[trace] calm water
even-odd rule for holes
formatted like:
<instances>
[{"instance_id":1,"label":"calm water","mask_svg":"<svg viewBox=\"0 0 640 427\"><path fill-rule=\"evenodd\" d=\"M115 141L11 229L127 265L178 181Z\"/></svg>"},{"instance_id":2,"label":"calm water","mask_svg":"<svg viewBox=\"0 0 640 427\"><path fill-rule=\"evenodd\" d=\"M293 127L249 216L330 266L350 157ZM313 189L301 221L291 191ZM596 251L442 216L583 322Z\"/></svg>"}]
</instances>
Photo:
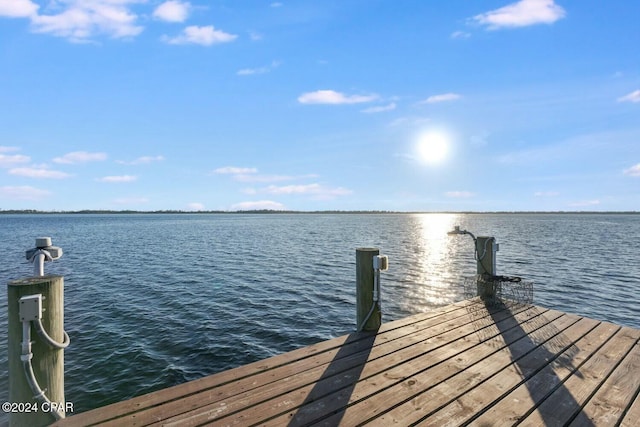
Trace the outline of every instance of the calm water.
<instances>
[{"instance_id":1,"label":"calm water","mask_svg":"<svg viewBox=\"0 0 640 427\"><path fill-rule=\"evenodd\" d=\"M382 274L383 318L386 322L463 299L462 277L475 274L472 240L466 236L446 236L455 224L481 235L494 235L500 244L497 265L499 274L524 276L535 281L535 304L640 328L640 215L580 214L396 214L382 215L286 214L146 215L0 215L0 241L3 247L0 277L2 283L32 275L32 266L24 261L24 251L33 246L35 236L52 236L54 245L64 248L64 258L46 265L46 273L65 276L65 327L71 338L71 346L65 351L66 399L82 411L194 379L353 331L355 327L355 247L376 246L390 258L390 270ZM6 343L7 305L5 287L0 294L0 401L8 400Z\"/></svg>"}]
</instances>

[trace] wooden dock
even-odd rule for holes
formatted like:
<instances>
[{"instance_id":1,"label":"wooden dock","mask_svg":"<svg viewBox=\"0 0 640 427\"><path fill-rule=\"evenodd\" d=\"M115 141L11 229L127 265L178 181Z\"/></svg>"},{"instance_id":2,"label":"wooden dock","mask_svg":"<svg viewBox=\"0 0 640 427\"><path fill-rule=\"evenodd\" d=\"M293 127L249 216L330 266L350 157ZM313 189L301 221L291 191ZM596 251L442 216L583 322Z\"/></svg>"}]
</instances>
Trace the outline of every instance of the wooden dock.
<instances>
[{"instance_id":1,"label":"wooden dock","mask_svg":"<svg viewBox=\"0 0 640 427\"><path fill-rule=\"evenodd\" d=\"M315 424L330 426L370 424L384 426L421 424L430 426L457 425L495 426L504 425L589 426L618 425L629 427L640 425L640 331L532 305L486 305L477 298L382 325L377 333L354 333L129 400L72 416L55 424L59 426L111 425L116 426L168 425L185 426L216 425L248 425L291 426Z\"/></svg>"}]
</instances>

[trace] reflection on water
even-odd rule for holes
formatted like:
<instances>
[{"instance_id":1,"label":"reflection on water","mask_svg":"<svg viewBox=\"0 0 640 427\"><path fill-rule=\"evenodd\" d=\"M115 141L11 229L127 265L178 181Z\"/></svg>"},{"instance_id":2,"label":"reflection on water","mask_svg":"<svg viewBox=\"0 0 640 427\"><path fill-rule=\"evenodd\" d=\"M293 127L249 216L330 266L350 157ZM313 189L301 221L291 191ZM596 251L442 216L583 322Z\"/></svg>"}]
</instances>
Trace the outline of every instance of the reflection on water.
<instances>
[{"instance_id":1,"label":"reflection on water","mask_svg":"<svg viewBox=\"0 0 640 427\"><path fill-rule=\"evenodd\" d=\"M446 234L459 222L459 214L417 214L410 216L411 224L407 238L413 246L404 253L410 257L409 261L411 268L403 268L401 281L413 284L407 287L402 295L402 303L409 312L421 311L426 307L434 307L444 305L457 300L460 292L459 283L460 272L456 269L459 262L469 263L469 255L473 256L473 246L467 241L462 242Z\"/></svg>"}]
</instances>

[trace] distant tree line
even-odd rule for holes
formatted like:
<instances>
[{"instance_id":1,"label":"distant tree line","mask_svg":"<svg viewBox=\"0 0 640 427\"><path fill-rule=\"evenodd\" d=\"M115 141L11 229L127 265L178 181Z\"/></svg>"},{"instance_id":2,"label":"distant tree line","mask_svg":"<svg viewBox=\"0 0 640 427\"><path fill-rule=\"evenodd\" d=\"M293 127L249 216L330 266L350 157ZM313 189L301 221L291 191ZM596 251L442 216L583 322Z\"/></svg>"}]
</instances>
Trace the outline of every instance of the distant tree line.
<instances>
[{"instance_id":1,"label":"distant tree line","mask_svg":"<svg viewBox=\"0 0 640 427\"><path fill-rule=\"evenodd\" d=\"M61 210L49 211L45 211L30 209L23 209L19 210L11 209L8 210L0 209L0 214L41 214L45 215L50 214L427 214L431 213L454 214L638 214L640 211L399 211L377 210L322 210L306 211L284 210L272 210L268 209L252 210L231 211L211 210L190 211L180 210L157 210L149 211L127 210L87 210L65 211Z\"/></svg>"}]
</instances>

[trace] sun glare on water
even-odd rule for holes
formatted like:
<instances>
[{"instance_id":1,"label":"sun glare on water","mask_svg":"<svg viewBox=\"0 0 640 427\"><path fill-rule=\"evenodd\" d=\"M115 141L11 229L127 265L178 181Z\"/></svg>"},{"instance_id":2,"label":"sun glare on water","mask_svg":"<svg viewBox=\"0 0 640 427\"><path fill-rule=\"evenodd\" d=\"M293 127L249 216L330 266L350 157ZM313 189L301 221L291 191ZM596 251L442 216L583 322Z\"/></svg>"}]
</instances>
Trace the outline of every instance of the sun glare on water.
<instances>
[{"instance_id":1,"label":"sun glare on water","mask_svg":"<svg viewBox=\"0 0 640 427\"><path fill-rule=\"evenodd\" d=\"M419 160L424 163L430 165L434 165L442 163L446 159L449 152L450 144L448 136L441 132L432 131L430 132L426 132L418 136L416 148Z\"/></svg>"}]
</instances>

